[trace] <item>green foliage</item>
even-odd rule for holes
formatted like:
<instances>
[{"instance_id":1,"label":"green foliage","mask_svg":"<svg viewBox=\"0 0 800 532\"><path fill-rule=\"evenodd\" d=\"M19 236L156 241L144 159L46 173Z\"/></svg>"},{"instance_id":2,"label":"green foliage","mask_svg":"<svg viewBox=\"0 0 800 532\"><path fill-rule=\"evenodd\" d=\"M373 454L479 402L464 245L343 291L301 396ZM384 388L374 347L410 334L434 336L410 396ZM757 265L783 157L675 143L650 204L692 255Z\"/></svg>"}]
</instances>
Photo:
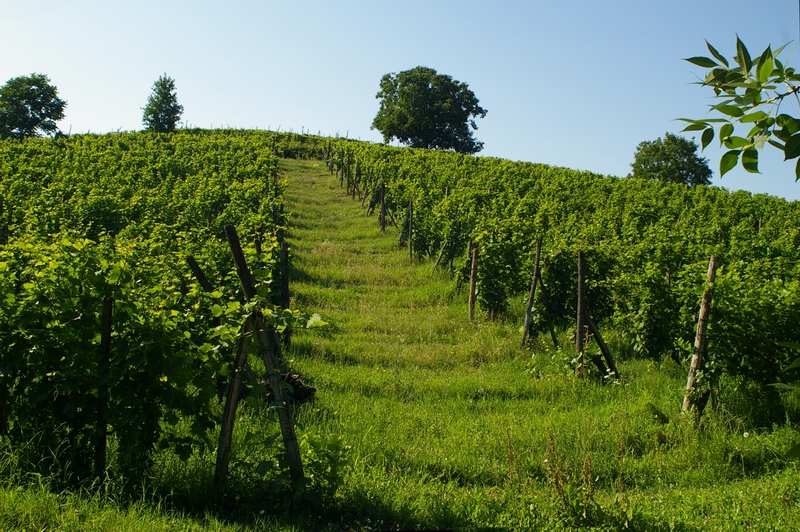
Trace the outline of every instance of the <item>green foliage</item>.
<instances>
[{"instance_id":1,"label":"green foliage","mask_svg":"<svg viewBox=\"0 0 800 532\"><path fill-rule=\"evenodd\" d=\"M800 120L781 109L782 101L800 91L800 76L794 68L785 66L779 57L785 46L773 51L769 45L760 56L752 57L743 42L737 37L735 55L730 62L708 42L707 47L713 58L702 56L685 59L690 63L708 69L700 85L711 87L719 102L710 106L719 118L701 120L693 119L680 119L688 123L683 131L702 131L702 147L707 147L717 135L721 145L729 149L720 160L720 174L724 175L740 163L747 172L758 173L758 152L768 143L784 152L785 160L797 159L800 154ZM796 166L796 177L800 180L800 160ZM744 126L744 133L735 134L738 126Z\"/></svg>"},{"instance_id":2,"label":"green foliage","mask_svg":"<svg viewBox=\"0 0 800 532\"><path fill-rule=\"evenodd\" d=\"M621 179L528 163L515 163L460 154L395 148L345 141L335 143L328 161L330 169L347 177L347 168L359 167L361 176L347 178L357 190L373 191L384 182L389 213L395 220L406 221L409 202L414 204L413 248L419 257L437 258L442 251L441 265L452 261L461 280L468 278L467 246L471 239L479 245L478 305L487 314L498 317L512 310L511 302L530 287L536 236L543 236L542 274L549 298L545 303L540 291L534 305L534 323L538 331L547 323L566 328L574 327L577 251L584 251L589 269L587 290L588 308L595 321L616 326L635 355L658 358L671 353L678 358L690 355L709 255L716 254L723 258L722 286L733 286L735 274L746 270L746 288L720 298L714 311L725 319L710 332L720 370L768 384L787 357L767 337L773 326L755 327L762 311L796 340L800 317L785 296L795 289L789 279L798 274L800 230L797 204L768 196L642 179ZM737 348L721 337L741 338L752 337ZM401 238L408 229L398 223Z\"/></svg>"},{"instance_id":3,"label":"green foliage","mask_svg":"<svg viewBox=\"0 0 800 532\"><path fill-rule=\"evenodd\" d=\"M707 159L697 156L697 143L684 138L667 132L664 138L640 143L637 147L632 165L632 172L629 177L653 180L670 183L682 183L690 186L710 184L711 173Z\"/></svg>"},{"instance_id":4,"label":"green foliage","mask_svg":"<svg viewBox=\"0 0 800 532\"><path fill-rule=\"evenodd\" d=\"M433 69L419 66L406 71L387 74L382 77L376 98L381 100L380 108L371 126L380 131L386 144L395 138L411 147L448 150L464 153L476 153L482 149L483 143L473 138L471 130L478 129L474 118L483 118L488 112L479 106L479 102L466 83L460 82L447 75L439 74Z\"/></svg>"},{"instance_id":5,"label":"green foliage","mask_svg":"<svg viewBox=\"0 0 800 532\"><path fill-rule=\"evenodd\" d=\"M147 104L143 109L143 122L147 130L161 133L174 131L183 112L183 107L177 101L177 96L175 90L175 80L164 74L154 82L151 95L148 98Z\"/></svg>"},{"instance_id":6,"label":"green foliage","mask_svg":"<svg viewBox=\"0 0 800 532\"><path fill-rule=\"evenodd\" d=\"M56 87L50 84L49 78L42 74L31 74L10 79L0 89L0 139L11 138L22 139L39 136L40 132L50 136L58 131L56 121L63 119L66 102L58 97Z\"/></svg>"},{"instance_id":7,"label":"green foliage","mask_svg":"<svg viewBox=\"0 0 800 532\"><path fill-rule=\"evenodd\" d=\"M0 196L3 200L0 222L9 237L0 249L0 431L18 445L38 437L27 459L33 469L45 472L62 468L70 483L94 473L91 450L97 444L95 430L101 387L109 390L107 413L115 471L130 480L145 472L156 446L170 448L184 459L212 445L210 437L242 322L255 307L239 303L242 298L222 230L224 224L235 224L244 241L260 240L260 256L247 246L250 265L262 264L253 270L266 322L281 330L314 322L296 311L265 304L278 288L272 284L273 270L278 268L277 232L283 228L274 221L273 212L282 201L283 185L277 179L277 161L268 150L272 137L222 132L211 134L185 132L166 137L137 133L0 143ZM113 300L111 352L107 370L101 370L100 323L104 300ZM185 264L186 255L195 256L215 290L206 293Z\"/></svg>"}]
</instances>

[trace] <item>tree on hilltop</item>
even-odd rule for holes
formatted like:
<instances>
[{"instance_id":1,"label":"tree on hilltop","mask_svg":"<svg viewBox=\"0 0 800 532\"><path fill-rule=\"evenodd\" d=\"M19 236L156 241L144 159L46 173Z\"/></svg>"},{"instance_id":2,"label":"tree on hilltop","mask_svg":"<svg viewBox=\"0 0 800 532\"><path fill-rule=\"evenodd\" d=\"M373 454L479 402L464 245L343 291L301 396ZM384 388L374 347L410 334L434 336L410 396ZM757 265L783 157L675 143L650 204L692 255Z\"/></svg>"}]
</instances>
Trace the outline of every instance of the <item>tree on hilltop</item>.
<instances>
[{"instance_id":1,"label":"tree on hilltop","mask_svg":"<svg viewBox=\"0 0 800 532\"><path fill-rule=\"evenodd\" d=\"M631 166L632 172L629 177L673 183L682 183L690 186L710 184L712 172L708 165L708 160L697 155L698 146L694 141L667 132L664 138L659 138L654 141L646 141L639 144L634 155L634 161Z\"/></svg>"},{"instance_id":2,"label":"tree on hilltop","mask_svg":"<svg viewBox=\"0 0 800 532\"><path fill-rule=\"evenodd\" d=\"M27 138L40 136L40 132L48 135L56 133L58 129L56 122L63 119L66 102L57 96L57 88L51 84L47 76L35 73L28 76L22 76L10 79L0 88L0 138L14 138L22 140Z\"/></svg>"},{"instance_id":3,"label":"tree on hilltop","mask_svg":"<svg viewBox=\"0 0 800 532\"><path fill-rule=\"evenodd\" d=\"M421 148L451 150L462 153L475 154L483 148L483 144L474 138L471 130L477 130L474 118L484 118L488 111L479 106L479 101L466 83L460 82L447 75L438 74L435 69L419 66L409 70L384 75L380 82L380 90L375 97L381 100L380 108L370 127L381 132L386 143L395 138L408 146Z\"/></svg>"},{"instance_id":4,"label":"tree on hilltop","mask_svg":"<svg viewBox=\"0 0 800 532\"><path fill-rule=\"evenodd\" d=\"M177 101L177 97L175 89L175 81L164 73L154 84L146 106L143 110L143 122L147 130L157 132L171 132L175 130L183 112L183 107Z\"/></svg>"}]
</instances>

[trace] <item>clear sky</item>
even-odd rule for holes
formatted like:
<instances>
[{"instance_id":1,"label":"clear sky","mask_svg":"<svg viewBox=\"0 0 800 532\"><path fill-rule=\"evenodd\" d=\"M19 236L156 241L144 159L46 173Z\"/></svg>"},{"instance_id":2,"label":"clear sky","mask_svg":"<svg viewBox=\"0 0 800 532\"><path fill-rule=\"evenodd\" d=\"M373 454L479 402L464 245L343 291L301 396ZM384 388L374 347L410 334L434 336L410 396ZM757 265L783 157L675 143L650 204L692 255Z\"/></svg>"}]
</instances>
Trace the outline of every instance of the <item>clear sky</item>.
<instances>
[{"instance_id":1,"label":"clear sky","mask_svg":"<svg viewBox=\"0 0 800 532\"><path fill-rule=\"evenodd\" d=\"M369 128L380 104L375 97L382 75L423 65L467 83L488 111L474 135L486 144L482 155L549 164L617 176L627 176L637 144L682 130L678 117L704 118L713 92L693 84L704 71L681 58L707 54L704 38L729 58L734 52L737 33L756 56L770 43L774 48L791 41L790 52L800 38L798 0L613 0L602 2L583 0L404 0L280 0L0 0L0 82L33 72L47 74L68 104L60 129L74 133L142 130L142 110L155 80L164 73L175 79L185 125L204 128L228 127L294 130L381 142L381 134ZM719 180L717 169L722 149L706 149L716 185L800 199L800 182L795 183L793 162L783 163L781 153L768 147L762 157L760 176L738 168ZM799 67L796 53L787 64Z\"/></svg>"}]
</instances>

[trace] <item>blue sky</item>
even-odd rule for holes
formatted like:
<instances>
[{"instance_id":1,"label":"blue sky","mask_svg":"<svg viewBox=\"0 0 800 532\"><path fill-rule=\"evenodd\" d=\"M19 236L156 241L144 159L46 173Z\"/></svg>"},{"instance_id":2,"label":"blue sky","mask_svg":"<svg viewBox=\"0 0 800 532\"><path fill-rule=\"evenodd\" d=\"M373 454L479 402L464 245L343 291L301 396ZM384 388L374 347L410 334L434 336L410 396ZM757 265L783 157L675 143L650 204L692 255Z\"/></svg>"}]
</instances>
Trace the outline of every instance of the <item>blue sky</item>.
<instances>
[{"instance_id":1,"label":"blue sky","mask_svg":"<svg viewBox=\"0 0 800 532\"><path fill-rule=\"evenodd\" d=\"M790 52L800 37L800 16L796 0L696 0L546 1L407 0L403 2L340 0L271 1L133 0L128 1L64 0L0 0L0 81L36 72L48 75L68 104L61 129L75 133L142 129L141 114L153 83L163 72L174 78L186 125L197 127L277 128L380 141L380 133L369 128L380 103L374 98L382 75L424 65L467 83L488 111L474 135L486 144L482 155L543 163L618 176L628 175L637 144L682 130L678 117L704 118L711 100L712 91L692 84L703 71L681 59L707 53L704 38L731 57L737 33L756 56L770 43L775 47L791 41ZM749 174L739 167L719 180L717 169L722 150L710 148L704 153L715 172L714 184L800 200L800 183L795 183L793 163L784 163L778 151L768 148L762 156L761 175ZM798 67L796 53L787 62Z\"/></svg>"}]
</instances>

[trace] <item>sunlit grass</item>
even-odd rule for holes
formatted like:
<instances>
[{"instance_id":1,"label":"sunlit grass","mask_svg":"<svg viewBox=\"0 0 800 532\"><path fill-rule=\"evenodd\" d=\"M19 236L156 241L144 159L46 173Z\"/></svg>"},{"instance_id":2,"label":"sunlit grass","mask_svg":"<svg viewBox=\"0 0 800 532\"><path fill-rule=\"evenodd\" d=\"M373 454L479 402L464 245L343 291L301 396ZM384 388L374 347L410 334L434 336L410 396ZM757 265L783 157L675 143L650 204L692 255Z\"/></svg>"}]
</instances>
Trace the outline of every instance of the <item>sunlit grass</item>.
<instances>
[{"instance_id":1,"label":"sunlit grass","mask_svg":"<svg viewBox=\"0 0 800 532\"><path fill-rule=\"evenodd\" d=\"M214 446L184 462L166 450L159 453L143 496L116 500L93 495L54 495L36 484L0 489L0 529L241 530L362 530L503 528L513 530L569 530L581 527L603 530L793 530L800 521L800 470L781 456L796 437L791 427L764 424L757 415L745 415L747 403L709 408L699 425L679 413L686 373L672 361L636 360L620 335L606 331L624 379L615 384L604 384L597 374L577 379L568 365L573 356L570 331L557 331L561 349L554 349L548 333L534 339L532 350L518 348L523 295L515 296L508 316L495 322L481 315L471 322L467 319L467 297L447 271L433 271L431 261L407 256L392 230L381 235L376 219L365 217L359 203L346 196L319 161L283 161L282 166L289 183L286 210L290 213L288 238L293 257L293 306L321 314L330 325L326 330L296 331L285 357L293 372L318 389L316 400L297 409L298 434L308 475L335 483L336 490L315 503L295 503L285 486L274 486L280 442L269 438L279 430L276 418L262 403L241 405L231 455L231 480L223 494L213 489ZM336 448L340 454L329 469L320 452Z\"/></svg>"}]
</instances>

